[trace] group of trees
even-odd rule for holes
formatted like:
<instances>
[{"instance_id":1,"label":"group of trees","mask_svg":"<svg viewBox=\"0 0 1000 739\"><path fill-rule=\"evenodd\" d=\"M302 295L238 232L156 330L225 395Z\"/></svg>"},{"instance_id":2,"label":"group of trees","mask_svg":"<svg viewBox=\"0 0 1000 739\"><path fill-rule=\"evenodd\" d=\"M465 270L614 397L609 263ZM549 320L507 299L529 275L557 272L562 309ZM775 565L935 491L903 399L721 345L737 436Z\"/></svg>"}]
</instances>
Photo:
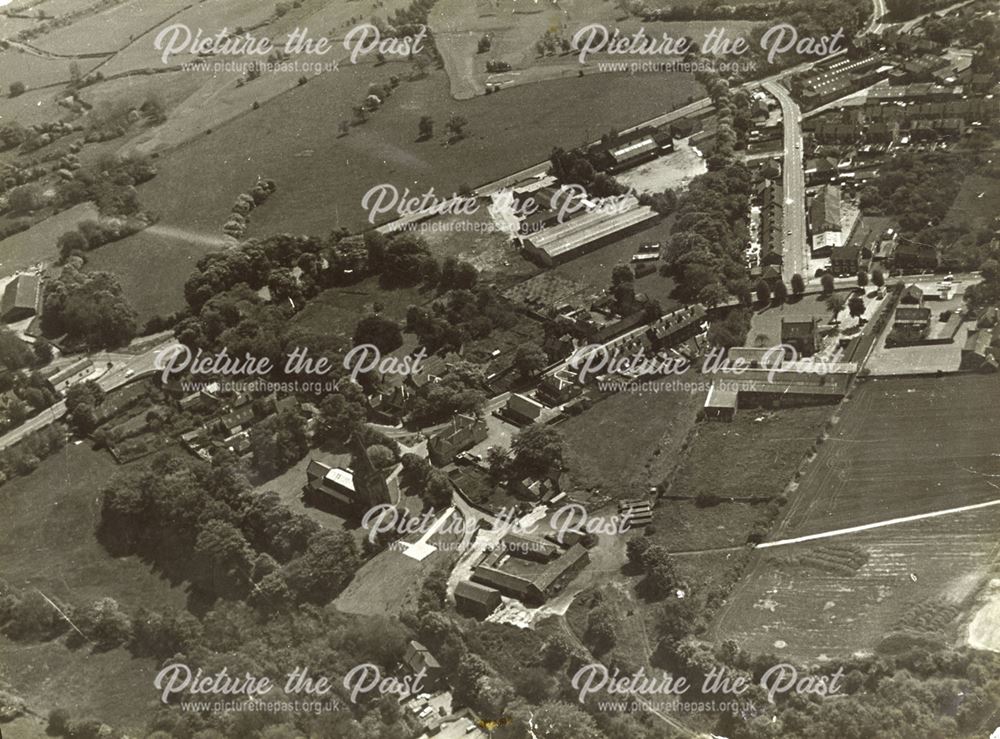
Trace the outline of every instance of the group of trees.
<instances>
[{"instance_id":1,"label":"group of trees","mask_svg":"<svg viewBox=\"0 0 1000 739\"><path fill-rule=\"evenodd\" d=\"M71 259L63 268L59 276L44 282L42 329L47 336L66 336L67 343L93 350L119 347L128 343L137 333L137 314L125 297L117 276L108 272L83 272L77 259Z\"/></svg>"},{"instance_id":2,"label":"group of trees","mask_svg":"<svg viewBox=\"0 0 1000 739\"><path fill-rule=\"evenodd\" d=\"M432 302L429 307L410 306L407 311L406 330L416 334L420 343L431 352L442 350L457 350L467 342L485 338L495 330L514 327L519 320L514 310L492 288L483 286L472 290L462 289L450 290Z\"/></svg>"},{"instance_id":3,"label":"group of trees","mask_svg":"<svg viewBox=\"0 0 1000 739\"><path fill-rule=\"evenodd\" d=\"M61 181L57 187L57 198L62 205L68 206L87 201L93 201L103 216L128 216L138 214L141 206L135 187L156 176L156 170L147 158L138 155L121 158L106 155L92 165L78 170L72 179ZM146 219L155 220L155 216L147 214Z\"/></svg>"},{"instance_id":4,"label":"group of trees","mask_svg":"<svg viewBox=\"0 0 1000 739\"><path fill-rule=\"evenodd\" d=\"M746 203L750 194L751 182L750 173L742 163L734 163L694 178L679 201L672 232L663 254L665 265L660 269L677 280L679 297L690 302L702 301L709 305L722 303L725 295L733 295L749 306L751 294L744 261L743 248L748 236L745 221Z\"/></svg>"},{"instance_id":5,"label":"group of trees","mask_svg":"<svg viewBox=\"0 0 1000 739\"><path fill-rule=\"evenodd\" d=\"M403 455L402 460L403 467L402 476L411 493L420 496L427 506L440 510L447 507L451 503L453 490L452 485L446 473L432 466L425 458L410 453Z\"/></svg>"},{"instance_id":6,"label":"group of trees","mask_svg":"<svg viewBox=\"0 0 1000 739\"><path fill-rule=\"evenodd\" d=\"M219 458L211 467L164 454L115 478L103 490L98 537L113 554L142 554L175 571L209 593L248 600L266 611L304 602L325 603L350 581L359 563L353 538L345 532L323 529L309 517L291 512L274 493L252 494L250 486L229 459ZM178 552L194 552L194 558L176 559Z\"/></svg>"},{"instance_id":7,"label":"group of trees","mask_svg":"<svg viewBox=\"0 0 1000 739\"><path fill-rule=\"evenodd\" d=\"M263 203L276 191L277 185L272 179L259 180L248 192L239 193L232 208L229 218L223 226L223 231L234 238L242 238L246 231L250 220L250 212Z\"/></svg>"},{"instance_id":8,"label":"group of trees","mask_svg":"<svg viewBox=\"0 0 1000 739\"><path fill-rule=\"evenodd\" d=\"M250 433L251 452L254 469L265 477L269 478L287 469L301 459L309 449L309 441L302 416L296 410L283 409L254 425Z\"/></svg>"},{"instance_id":9,"label":"group of trees","mask_svg":"<svg viewBox=\"0 0 1000 739\"><path fill-rule=\"evenodd\" d=\"M609 197L625 194L626 188L609 175L603 172L598 172L584 150L580 149L565 150L557 146L550 156L550 171L561 183L582 185L593 197Z\"/></svg>"},{"instance_id":10,"label":"group of trees","mask_svg":"<svg viewBox=\"0 0 1000 739\"><path fill-rule=\"evenodd\" d=\"M538 479L558 476L563 468L564 441L560 433L553 427L538 422L522 428L514 437L509 450L498 447L490 447L487 456L487 462L492 477L498 481L507 481L522 480L526 478Z\"/></svg>"},{"instance_id":11,"label":"group of trees","mask_svg":"<svg viewBox=\"0 0 1000 739\"><path fill-rule=\"evenodd\" d=\"M66 392L65 401L67 412L67 417L70 428L78 434L85 435L93 431L99 424L98 410L105 397L105 392L95 380L88 380L84 382L72 385Z\"/></svg>"},{"instance_id":12,"label":"group of trees","mask_svg":"<svg viewBox=\"0 0 1000 739\"><path fill-rule=\"evenodd\" d=\"M79 255L104 245L124 238L147 228L155 222L155 215L141 211L125 217L104 218L99 221L90 219L80 222L75 229L63 233L57 240L60 258L64 262L74 255Z\"/></svg>"}]
</instances>

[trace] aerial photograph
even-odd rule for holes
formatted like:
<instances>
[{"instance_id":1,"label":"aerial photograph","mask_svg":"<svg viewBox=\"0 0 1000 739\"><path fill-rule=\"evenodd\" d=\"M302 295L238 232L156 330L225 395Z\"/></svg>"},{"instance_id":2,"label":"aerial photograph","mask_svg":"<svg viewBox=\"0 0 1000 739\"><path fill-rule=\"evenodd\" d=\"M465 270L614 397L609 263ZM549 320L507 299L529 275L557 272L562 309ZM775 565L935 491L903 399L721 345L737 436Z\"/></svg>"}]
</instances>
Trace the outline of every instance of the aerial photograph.
<instances>
[{"instance_id":1,"label":"aerial photograph","mask_svg":"<svg viewBox=\"0 0 1000 739\"><path fill-rule=\"evenodd\" d=\"M0 739L1000 739L1000 0L0 0Z\"/></svg>"}]
</instances>

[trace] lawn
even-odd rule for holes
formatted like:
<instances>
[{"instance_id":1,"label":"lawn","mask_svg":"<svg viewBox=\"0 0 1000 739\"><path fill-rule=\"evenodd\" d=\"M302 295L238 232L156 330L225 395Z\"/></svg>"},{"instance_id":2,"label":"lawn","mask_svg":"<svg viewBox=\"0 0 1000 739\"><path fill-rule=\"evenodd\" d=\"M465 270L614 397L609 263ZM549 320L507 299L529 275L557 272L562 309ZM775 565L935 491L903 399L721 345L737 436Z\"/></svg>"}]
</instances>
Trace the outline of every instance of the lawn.
<instances>
[{"instance_id":1,"label":"lawn","mask_svg":"<svg viewBox=\"0 0 1000 739\"><path fill-rule=\"evenodd\" d=\"M66 55L105 52L111 54L128 44L130 37L138 36L190 3L192 0L129 0L124 3L80 18L69 25L56 29L33 40L34 44L44 50Z\"/></svg>"},{"instance_id":2,"label":"lawn","mask_svg":"<svg viewBox=\"0 0 1000 739\"><path fill-rule=\"evenodd\" d=\"M322 292L310 301L304 309L295 316L293 323L311 331L342 335L349 341L358 320L373 312L374 303L381 303L383 316L398 321L405 321L407 308L411 305L423 305L433 298L435 292L417 287L386 290L380 287L377 277L371 277L351 286L331 288Z\"/></svg>"}]
</instances>

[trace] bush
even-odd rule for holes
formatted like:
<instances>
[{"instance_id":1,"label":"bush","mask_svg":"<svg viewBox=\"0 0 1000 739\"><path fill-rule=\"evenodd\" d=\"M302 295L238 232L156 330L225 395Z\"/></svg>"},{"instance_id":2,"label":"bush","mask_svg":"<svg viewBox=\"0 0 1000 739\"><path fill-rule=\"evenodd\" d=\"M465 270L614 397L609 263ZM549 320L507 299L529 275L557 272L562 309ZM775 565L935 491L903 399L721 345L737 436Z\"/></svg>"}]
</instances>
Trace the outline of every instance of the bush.
<instances>
[{"instance_id":1,"label":"bush","mask_svg":"<svg viewBox=\"0 0 1000 739\"><path fill-rule=\"evenodd\" d=\"M57 708L50 711L48 715L48 720L47 733L59 736L64 736L68 733L70 718L70 714L68 710L61 708Z\"/></svg>"},{"instance_id":2,"label":"bush","mask_svg":"<svg viewBox=\"0 0 1000 739\"><path fill-rule=\"evenodd\" d=\"M18 96L24 93L27 89L24 83L20 81L14 81L9 86L10 97L13 98Z\"/></svg>"}]
</instances>

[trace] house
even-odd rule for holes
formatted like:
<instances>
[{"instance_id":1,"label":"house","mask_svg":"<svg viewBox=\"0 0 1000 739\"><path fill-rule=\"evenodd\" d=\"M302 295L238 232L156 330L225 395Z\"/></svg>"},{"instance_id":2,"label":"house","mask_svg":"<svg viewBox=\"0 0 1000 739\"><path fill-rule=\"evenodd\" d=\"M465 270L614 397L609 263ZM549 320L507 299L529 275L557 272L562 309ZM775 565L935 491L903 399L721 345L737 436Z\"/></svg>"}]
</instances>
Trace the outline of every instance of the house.
<instances>
[{"instance_id":1,"label":"house","mask_svg":"<svg viewBox=\"0 0 1000 739\"><path fill-rule=\"evenodd\" d=\"M482 419L474 415L456 413L448 426L431 436L428 442L428 451L431 461L438 466L442 466L452 461L457 454L483 441L488 437L489 432L486 422Z\"/></svg>"},{"instance_id":2,"label":"house","mask_svg":"<svg viewBox=\"0 0 1000 739\"><path fill-rule=\"evenodd\" d=\"M537 393L547 401L557 405L565 403L581 393L582 387L576 380L576 376L567 368L561 368L541 378Z\"/></svg>"},{"instance_id":3,"label":"house","mask_svg":"<svg viewBox=\"0 0 1000 739\"><path fill-rule=\"evenodd\" d=\"M549 477L536 478L526 477L512 482L511 485L515 494L534 500L545 502L549 502L560 494L560 490L558 481Z\"/></svg>"},{"instance_id":4,"label":"house","mask_svg":"<svg viewBox=\"0 0 1000 739\"><path fill-rule=\"evenodd\" d=\"M47 377L47 381L56 392L63 394L71 386L86 379L93 373L94 367L93 362L88 358L82 358L77 360L57 371Z\"/></svg>"},{"instance_id":5,"label":"house","mask_svg":"<svg viewBox=\"0 0 1000 739\"><path fill-rule=\"evenodd\" d=\"M224 415L218 419L218 424L222 432L228 437L236 434L247 429L251 425L255 418L255 413L252 403L248 403Z\"/></svg>"},{"instance_id":6,"label":"house","mask_svg":"<svg viewBox=\"0 0 1000 739\"><path fill-rule=\"evenodd\" d=\"M739 363L745 367L772 369L780 367L784 360L784 354L773 347L744 347L731 347L727 353L727 359L735 366Z\"/></svg>"},{"instance_id":7,"label":"house","mask_svg":"<svg viewBox=\"0 0 1000 739\"><path fill-rule=\"evenodd\" d=\"M898 303L901 305L909 305L922 306L924 301L922 289L915 284L911 284L902 291Z\"/></svg>"},{"instance_id":8,"label":"house","mask_svg":"<svg viewBox=\"0 0 1000 739\"><path fill-rule=\"evenodd\" d=\"M36 315L40 298L40 276L35 274L21 274L14 278L5 288L0 304L0 318L7 323L19 321Z\"/></svg>"},{"instance_id":9,"label":"house","mask_svg":"<svg viewBox=\"0 0 1000 739\"><path fill-rule=\"evenodd\" d=\"M582 544L576 543L558 557L537 569L523 570L524 574L517 574L489 564L480 564L474 568L472 577L473 581L500 591L529 605L540 605L558 592L589 563L589 552Z\"/></svg>"},{"instance_id":10,"label":"house","mask_svg":"<svg viewBox=\"0 0 1000 739\"><path fill-rule=\"evenodd\" d=\"M442 666L424 645L411 639L408 643L401 662L414 674L424 671L425 675L424 684L432 686L440 682L443 673Z\"/></svg>"},{"instance_id":11,"label":"house","mask_svg":"<svg viewBox=\"0 0 1000 739\"><path fill-rule=\"evenodd\" d=\"M727 421L733 421L738 407L738 392L730 390L720 390L714 382L709 390L703 409L706 418Z\"/></svg>"},{"instance_id":12,"label":"house","mask_svg":"<svg viewBox=\"0 0 1000 739\"><path fill-rule=\"evenodd\" d=\"M809 357L816 353L819 347L819 333L818 328L819 320L815 318L807 321L790 321L782 318L781 325L781 343L792 347L798 357Z\"/></svg>"},{"instance_id":13,"label":"house","mask_svg":"<svg viewBox=\"0 0 1000 739\"><path fill-rule=\"evenodd\" d=\"M809 224L812 236L814 253L832 248L841 246L842 242L841 209L841 194L838 186L826 184L817 191L809 207Z\"/></svg>"},{"instance_id":14,"label":"house","mask_svg":"<svg viewBox=\"0 0 1000 739\"><path fill-rule=\"evenodd\" d=\"M462 581L457 584L454 592L456 603L456 609L461 613L480 619L484 619L500 606L502 602L501 592L493 588L469 581Z\"/></svg>"},{"instance_id":15,"label":"house","mask_svg":"<svg viewBox=\"0 0 1000 739\"><path fill-rule=\"evenodd\" d=\"M517 422L528 424L536 422L544 409L544 406L536 401L520 394L515 394L511 395L505 407L505 411L507 415Z\"/></svg>"},{"instance_id":16,"label":"house","mask_svg":"<svg viewBox=\"0 0 1000 739\"><path fill-rule=\"evenodd\" d=\"M912 271L921 271L937 269L940 261L937 249L930 245L919 244L908 241L903 241L897 246L895 256L895 265L898 269Z\"/></svg>"},{"instance_id":17,"label":"house","mask_svg":"<svg viewBox=\"0 0 1000 739\"><path fill-rule=\"evenodd\" d=\"M914 305L901 305L896 309L891 333L886 344L899 345L919 342L929 334L931 322L931 309Z\"/></svg>"},{"instance_id":18,"label":"house","mask_svg":"<svg viewBox=\"0 0 1000 739\"><path fill-rule=\"evenodd\" d=\"M969 371L986 372L996 372L998 368L998 353L991 345L994 331L984 328L968 331L967 340L962 351L960 369Z\"/></svg>"}]
</instances>

